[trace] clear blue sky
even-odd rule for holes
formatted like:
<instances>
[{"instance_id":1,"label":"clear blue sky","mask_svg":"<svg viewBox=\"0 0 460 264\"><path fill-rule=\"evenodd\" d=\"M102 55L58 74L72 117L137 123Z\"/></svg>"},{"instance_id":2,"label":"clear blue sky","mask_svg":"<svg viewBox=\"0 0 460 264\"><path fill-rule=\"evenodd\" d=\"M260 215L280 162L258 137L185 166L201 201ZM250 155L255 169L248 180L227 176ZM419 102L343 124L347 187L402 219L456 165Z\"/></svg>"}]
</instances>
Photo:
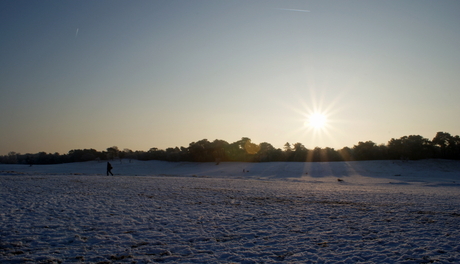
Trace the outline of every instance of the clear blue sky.
<instances>
[{"instance_id":1,"label":"clear blue sky","mask_svg":"<svg viewBox=\"0 0 460 264\"><path fill-rule=\"evenodd\" d=\"M20 153L53 152L65 153L72 149L94 148L100 151L112 146L137 150L183 146L201 139L222 139L231 143L247 136L255 143L268 142L280 148L287 142L304 144L307 148L332 147L338 149L369 140L382 144L393 138L416 134L432 139L438 130L460 135L460 1L280 1L276 0L184 1L42 1L2 0L0 6L0 155L15 151ZM308 115L315 111L327 115L327 127L321 131L304 126Z\"/></svg>"}]
</instances>

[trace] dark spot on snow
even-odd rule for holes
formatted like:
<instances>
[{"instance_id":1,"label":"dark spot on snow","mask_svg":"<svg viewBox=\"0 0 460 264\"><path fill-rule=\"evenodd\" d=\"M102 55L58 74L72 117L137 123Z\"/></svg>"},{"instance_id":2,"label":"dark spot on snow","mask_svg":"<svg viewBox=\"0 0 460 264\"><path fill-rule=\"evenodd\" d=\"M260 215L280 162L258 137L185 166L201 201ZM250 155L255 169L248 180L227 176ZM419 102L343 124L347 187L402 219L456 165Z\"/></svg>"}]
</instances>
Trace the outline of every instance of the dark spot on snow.
<instances>
[{"instance_id":1,"label":"dark spot on snow","mask_svg":"<svg viewBox=\"0 0 460 264\"><path fill-rule=\"evenodd\" d=\"M276 259L281 261L285 260L286 257L293 255L293 253L289 251L287 252L279 254L279 252L275 258Z\"/></svg>"},{"instance_id":2,"label":"dark spot on snow","mask_svg":"<svg viewBox=\"0 0 460 264\"><path fill-rule=\"evenodd\" d=\"M322 201L317 201L317 203L323 204L340 205L358 205L358 203L356 203L345 201L329 201L326 200Z\"/></svg>"},{"instance_id":3,"label":"dark spot on snow","mask_svg":"<svg viewBox=\"0 0 460 264\"><path fill-rule=\"evenodd\" d=\"M129 258L133 258L133 256L131 255L125 255L115 256L113 255L109 258L112 260L121 260Z\"/></svg>"},{"instance_id":4,"label":"dark spot on snow","mask_svg":"<svg viewBox=\"0 0 460 264\"><path fill-rule=\"evenodd\" d=\"M329 246L328 242L321 242L319 243L316 244L322 247L328 247Z\"/></svg>"},{"instance_id":5,"label":"dark spot on snow","mask_svg":"<svg viewBox=\"0 0 460 264\"><path fill-rule=\"evenodd\" d=\"M435 215L436 213L437 212L427 211L417 211L416 214L422 214Z\"/></svg>"},{"instance_id":6,"label":"dark spot on snow","mask_svg":"<svg viewBox=\"0 0 460 264\"><path fill-rule=\"evenodd\" d=\"M142 246L150 244L147 242L140 242L136 244L131 246L131 248L137 248Z\"/></svg>"}]
</instances>

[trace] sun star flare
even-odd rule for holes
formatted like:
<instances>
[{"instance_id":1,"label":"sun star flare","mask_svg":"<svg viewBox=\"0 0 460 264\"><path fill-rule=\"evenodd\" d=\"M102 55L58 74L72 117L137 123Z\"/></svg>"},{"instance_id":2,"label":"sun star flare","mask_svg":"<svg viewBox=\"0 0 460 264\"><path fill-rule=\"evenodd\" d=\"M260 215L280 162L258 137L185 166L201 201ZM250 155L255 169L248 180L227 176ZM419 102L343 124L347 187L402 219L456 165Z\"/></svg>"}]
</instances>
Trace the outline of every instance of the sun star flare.
<instances>
[{"instance_id":1,"label":"sun star flare","mask_svg":"<svg viewBox=\"0 0 460 264\"><path fill-rule=\"evenodd\" d=\"M310 115L307 121L307 125L312 128L315 129L323 129L325 126L327 122L327 118L324 114L318 113L314 113Z\"/></svg>"}]
</instances>

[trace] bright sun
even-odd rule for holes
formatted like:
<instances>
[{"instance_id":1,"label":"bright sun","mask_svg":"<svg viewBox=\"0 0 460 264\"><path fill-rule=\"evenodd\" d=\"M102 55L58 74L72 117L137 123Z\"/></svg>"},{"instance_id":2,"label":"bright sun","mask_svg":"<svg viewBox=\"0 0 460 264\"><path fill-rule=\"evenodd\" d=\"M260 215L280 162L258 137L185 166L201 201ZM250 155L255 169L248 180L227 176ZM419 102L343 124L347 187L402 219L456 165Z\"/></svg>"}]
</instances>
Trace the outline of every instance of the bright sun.
<instances>
[{"instance_id":1,"label":"bright sun","mask_svg":"<svg viewBox=\"0 0 460 264\"><path fill-rule=\"evenodd\" d=\"M325 126L327 122L327 119L325 115L320 113L315 113L311 114L307 122L308 126L309 126L315 129L323 129Z\"/></svg>"}]
</instances>

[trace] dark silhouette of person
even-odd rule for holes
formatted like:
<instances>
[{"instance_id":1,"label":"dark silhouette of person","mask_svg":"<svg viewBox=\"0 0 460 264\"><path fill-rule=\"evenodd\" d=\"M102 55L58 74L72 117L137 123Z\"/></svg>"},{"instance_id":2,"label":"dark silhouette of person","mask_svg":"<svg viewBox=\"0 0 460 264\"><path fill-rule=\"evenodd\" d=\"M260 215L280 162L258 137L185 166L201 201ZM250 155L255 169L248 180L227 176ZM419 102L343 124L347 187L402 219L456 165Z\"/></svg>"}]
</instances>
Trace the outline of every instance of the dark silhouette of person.
<instances>
[{"instance_id":1,"label":"dark silhouette of person","mask_svg":"<svg viewBox=\"0 0 460 264\"><path fill-rule=\"evenodd\" d=\"M108 161L107 163L107 176L109 176L109 172L113 177L113 173L111 171L113 167L112 166Z\"/></svg>"}]
</instances>

